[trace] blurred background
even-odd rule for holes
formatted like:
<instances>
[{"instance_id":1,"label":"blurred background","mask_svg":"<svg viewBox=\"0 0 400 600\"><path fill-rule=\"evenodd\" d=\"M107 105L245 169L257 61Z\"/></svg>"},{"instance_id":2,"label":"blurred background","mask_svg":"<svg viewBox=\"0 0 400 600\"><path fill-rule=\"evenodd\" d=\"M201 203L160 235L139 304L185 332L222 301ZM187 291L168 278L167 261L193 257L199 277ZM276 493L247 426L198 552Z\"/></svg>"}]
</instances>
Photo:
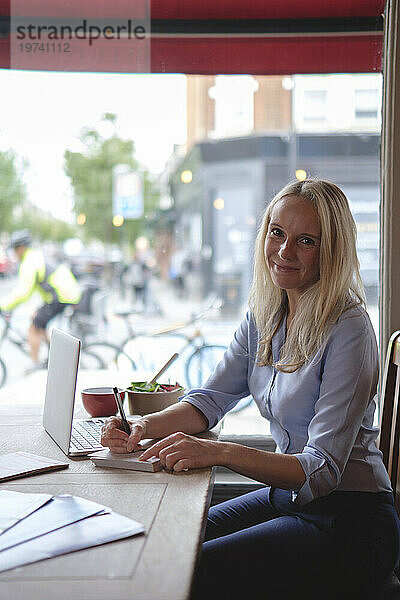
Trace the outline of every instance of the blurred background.
<instances>
[{"instance_id":1,"label":"blurred background","mask_svg":"<svg viewBox=\"0 0 400 600\"><path fill-rule=\"evenodd\" d=\"M169 373L188 386L188 360L199 346L211 346L207 360L215 363L245 314L252 273L252 253L259 220L270 199L290 180L315 176L332 180L346 192L357 224L359 259L371 317L378 335L378 312L381 95L382 79L380 74L343 74L276 76L125 75L92 73L36 73L0 70L0 86L8 91L2 100L5 117L0 124L0 299L15 284L18 266L7 246L12 230L30 228L36 244L50 257L69 265L83 288L90 290L90 310L80 331L88 344L104 341L121 346L130 358L149 361L141 367L155 371L172 352L181 351L182 358ZM226 432L264 433L267 425L251 403L225 419ZM7 364L7 381L13 381L27 371L29 360L6 338L1 342L0 355ZM24 335L39 299L35 297L12 313L13 326ZM64 314L52 326L70 327L71 319ZM16 109L17 98L26 98L22 109ZM196 371L198 352L189 369ZM155 338L154 331L166 333Z\"/></svg>"}]
</instances>

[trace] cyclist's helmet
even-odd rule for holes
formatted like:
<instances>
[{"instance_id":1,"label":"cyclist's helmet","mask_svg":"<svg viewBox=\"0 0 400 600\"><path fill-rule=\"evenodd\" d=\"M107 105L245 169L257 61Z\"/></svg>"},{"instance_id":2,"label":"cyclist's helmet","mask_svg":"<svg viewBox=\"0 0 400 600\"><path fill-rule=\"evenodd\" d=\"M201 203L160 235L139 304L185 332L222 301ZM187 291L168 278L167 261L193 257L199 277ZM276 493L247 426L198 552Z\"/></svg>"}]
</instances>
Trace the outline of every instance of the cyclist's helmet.
<instances>
[{"instance_id":1,"label":"cyclist's helmet","mask_svg":"<svg viewBox=\"0 0 400 600\"><path fill-rule=\"evenodd\" d=\"M14 249L23 246L29 247L32 242L32 238L31 233L26 228L25 230L21 230L13 232L10 239L9 247Z\"/></svg>"}]
</instances>

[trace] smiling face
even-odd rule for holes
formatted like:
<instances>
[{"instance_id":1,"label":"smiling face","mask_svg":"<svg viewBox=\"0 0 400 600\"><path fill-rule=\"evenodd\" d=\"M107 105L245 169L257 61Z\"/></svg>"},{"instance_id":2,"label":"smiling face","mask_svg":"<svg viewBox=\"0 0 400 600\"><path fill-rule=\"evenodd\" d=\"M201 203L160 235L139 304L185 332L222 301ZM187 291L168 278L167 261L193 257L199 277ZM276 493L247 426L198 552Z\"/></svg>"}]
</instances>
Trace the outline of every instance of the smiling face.
<instances>
[{"instance_id":1,"label":"smiling face","mask_svg":"<svg viewBox=\"0 0 400 600\"><path fill-rule=\"evenodd\" d=\"M287 291L290 305L296 302L299 296L314 283L319 280L319 260L321 233L321 227L318 215L313 205L309 201L297 196L288 196L278 201L273 208L265 240L265 253L266 263L273 282L278 287Z\"/></svg>"}]
</instances>

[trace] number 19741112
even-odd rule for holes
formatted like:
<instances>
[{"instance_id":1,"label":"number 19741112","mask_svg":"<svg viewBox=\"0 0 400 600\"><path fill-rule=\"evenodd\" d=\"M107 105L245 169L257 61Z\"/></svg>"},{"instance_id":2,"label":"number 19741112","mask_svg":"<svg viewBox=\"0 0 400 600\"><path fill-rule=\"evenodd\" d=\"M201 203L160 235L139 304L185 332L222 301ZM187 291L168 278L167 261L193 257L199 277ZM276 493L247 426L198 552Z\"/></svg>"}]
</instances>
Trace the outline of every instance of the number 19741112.
<instances>
[{"instance_id":1,"label":"number 19741112","mask_svg":"<svg viewBox=\"0 0 400 600\"><path fill-rule=\"evenodd\" d=\"M18 46L21 52L31 53L42 52L52 53L57 52L71 52L71 44L67 42L59 43L43 43L35 42L33 43L27 42L18 44Z\"/></svg>"}]
</instances>

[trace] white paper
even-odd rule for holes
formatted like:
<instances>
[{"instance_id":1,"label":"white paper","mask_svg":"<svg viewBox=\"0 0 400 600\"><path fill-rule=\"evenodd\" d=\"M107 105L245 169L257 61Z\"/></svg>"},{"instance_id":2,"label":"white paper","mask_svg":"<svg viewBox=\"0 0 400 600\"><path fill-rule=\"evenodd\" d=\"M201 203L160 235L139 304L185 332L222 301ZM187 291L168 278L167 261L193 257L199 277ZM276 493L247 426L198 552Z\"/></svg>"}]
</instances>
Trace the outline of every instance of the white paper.
<instances>
[{"instance_id":1,"label":"white paper","mask_svg":"<svg viewBox=\"0 0 400 600\"><path fill-rule=\"evenodd\" d=\"M55 460L23 451L16 452L5 454L0 456L0 481L11 479L23 476L27 476L36 473L54 470L68 467L68 463Z\"/></svg>"},{"instance_id":2,"label":"white paper","mask_svg":"<svg viewBox=\"0 0 400 600\"><path fill-rule=\"evenodd\" d=\"M10 490L0 490L0 534L1 534L14 525L35 511L49 501L53 497L49 494L30 494L18 492Z\"/></svg>"},{"instance_id":3,"label":"white paper","mask_svg":"<svg viewBox=\"0 0 400 600\"><path fill-rule=\"evenodd\" d=\"M111 512L90 517L52 532L48 534L11 548L0 553L0 572L24 565L29 564L52 557L128 537L144 532L144 526L137 522L126 517Z\"/></svg>"},{"instance_id":4,"label":"white paper","mask_svg":"<svg viewBox=\"0 0 400 600\"><path fill-rule=\"evenodd\" d=\"M101 505L85 499L68 495L60 495L52 498L49 502L21 521L0 536L0 564L1 562L1 552L11 547L25 542L31 539L38 537L87 517L104 511L105 507Z\"/></svg>"},{"instance_id":5,"label":"white paper","mask_svg":"<svg viewBox=\"0 0 400 600\"><path fill-rule=\"evenodd\" d=\"M118 468L133 470L152 472L158 471L162 469L161 460L157 457L151 457L144 461L138 460L143 453L143 451L137 451L130 453L113 453L107 449L106 450L98 452L90 457L91 460L96 466Z\"/></svg>"}]
</instances>

